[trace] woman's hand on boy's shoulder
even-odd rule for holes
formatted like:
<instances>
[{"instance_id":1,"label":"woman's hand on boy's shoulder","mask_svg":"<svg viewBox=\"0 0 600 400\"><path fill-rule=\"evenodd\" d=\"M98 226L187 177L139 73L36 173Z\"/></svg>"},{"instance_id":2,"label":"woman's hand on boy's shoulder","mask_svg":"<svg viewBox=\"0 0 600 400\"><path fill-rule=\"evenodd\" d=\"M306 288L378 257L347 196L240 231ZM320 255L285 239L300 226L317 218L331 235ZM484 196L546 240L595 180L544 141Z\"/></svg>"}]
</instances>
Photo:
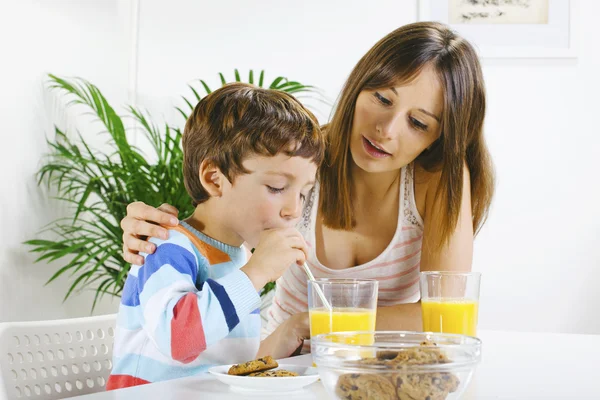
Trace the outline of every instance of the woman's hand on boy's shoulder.
<instances>
[{"instance_id":1,"label":"woman's hand on boy's shoulder","mask_svg":"<svg viewBox=\"0 0 600 400\"><path fill-rule=\"evenodd\" d=\"M121 227L123 230L123 258L129 263L141 265L143 262L143 257L139 255L139 251L151 254L156 250L155 245L147 241L147 237L168 238L168 230L158 225L169 226L177 226L179 222L177 218L178 210L169 204L163 204L158 208L153 207L141 202L135 202L127 205L127 214L121 221Z\"/></svg>"}]
</instances>

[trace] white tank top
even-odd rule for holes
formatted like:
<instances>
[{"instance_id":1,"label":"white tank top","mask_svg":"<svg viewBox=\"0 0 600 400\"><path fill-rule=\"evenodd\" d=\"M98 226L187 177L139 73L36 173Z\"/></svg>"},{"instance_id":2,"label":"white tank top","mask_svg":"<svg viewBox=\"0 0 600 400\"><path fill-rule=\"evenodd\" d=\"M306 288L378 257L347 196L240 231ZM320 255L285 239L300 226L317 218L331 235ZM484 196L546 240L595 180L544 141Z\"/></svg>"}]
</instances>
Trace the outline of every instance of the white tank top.
<instances>
[{"instance_id":1,"label":"white tank top","mask_svg":"<svg viewBox=\"0 0 600 400\"><path fill-rule=\"evenodd\" d=\"M399 304L416 302L420 299L419 286L419 278L423 228L423 221L417 210L414 194L414 168L411 164L401 169L401 181L399 193L399 208L397 228L392 240L383 252L369 262L348 269L330 269L318 260L315 247L315 227L318 205L319 189L317 185L305 208L303 219L298 227L309 247L307 263L316 278L336 278L377 279L379 283L378 306L391 306ZM267 312L267 323L263 333L263 338L269 334L281 323L293 314L308 311L306 275L301 267L294 264L276 281L276 288L272 303Z\"/></svg>"}]
</instances>

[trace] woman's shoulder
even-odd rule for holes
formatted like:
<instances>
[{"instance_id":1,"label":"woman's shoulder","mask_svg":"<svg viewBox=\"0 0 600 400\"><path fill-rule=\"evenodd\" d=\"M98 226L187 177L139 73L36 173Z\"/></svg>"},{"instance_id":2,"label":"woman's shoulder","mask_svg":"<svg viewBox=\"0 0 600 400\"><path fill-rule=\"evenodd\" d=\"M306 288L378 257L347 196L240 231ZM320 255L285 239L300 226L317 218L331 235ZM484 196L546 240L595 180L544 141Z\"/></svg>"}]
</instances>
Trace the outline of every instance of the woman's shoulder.
<instances>
[{"instance_id":1,"label":"woman's shoulder","mask_svg":"<svg viewBox=\"0 0 600 400\"><path fill-rule=\"evenodd\" d=\"M438 187L442 172L441 168L437 170L431 171L426 170L423 166L416 162L414 164L414 174L415 186L418 185L425 187L432 185Z\"/></svg>"},{"instance_id":2,"label":"woman's shoulder","mask_svg":"<svg viewBox=\"0 0 600 400\"><path fill-rule=\"evenodd\" d=\"M423 218L425 217L427 193L430 191L430 187L434 187L436 191L441 177L441 170L437 171L428 171L419 164L415 162L414 165L414 193L415 205L419 213Z\"/></svg>"},{"instance_id":3,"label":"woman's shoulder","mask_svg":"<svg viewBox=\"0 0 600 400\"><path fill-rule=\"evenodd\" d=\"M429 171L424 168L418 163L414 162L414 173L415 187L419 185L426 189L432 189L437 190L437 187L440 185L442 173L442 169L440 168L435 170ZM469 179L470 175L468 166L465 160L463 164L463 179Z\"/></svg>"},{"instance_id":4,"label":"woman's shoulder","mask_svg":"<svg viewBox=\"0 0 600 400\"><path fill-rule=\"evenodd\" d=\"M440 168L435 170L429 171L424 168L419 164L415 162L414 165L414 192L416 205L419 212L425 218L426 210L426 204L428 196L435 196L442 179L442 169ZM466 161L463 164L463 181L467 185L463 185L463 190L469 187L470 179L470 173Z\"/></svg>"}]
</instances>

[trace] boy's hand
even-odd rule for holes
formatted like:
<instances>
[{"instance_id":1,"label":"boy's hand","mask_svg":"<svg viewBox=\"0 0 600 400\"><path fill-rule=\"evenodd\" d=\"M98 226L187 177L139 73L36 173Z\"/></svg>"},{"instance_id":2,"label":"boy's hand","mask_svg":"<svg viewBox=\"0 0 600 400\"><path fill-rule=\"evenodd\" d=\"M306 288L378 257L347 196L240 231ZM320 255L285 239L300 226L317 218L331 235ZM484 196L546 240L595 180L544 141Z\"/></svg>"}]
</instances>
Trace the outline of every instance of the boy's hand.
<instances>
[{"instance_id":1,"label":"boy's hand","mask_svg":"<svg viewBox=\"0 0 600 400\"><path fill-rule=\"evenodd\" d=\"M303 343L304 339L308 339L310 336L309 317L308 312L303 312L291 316L282 323L266 338L261 343L257 357L262 357L270 355L277 359L290 357Z\"/></svg>"},{"instance_id":2,"label":"boy's hand","mask_svg":"<svg viewBox=\"0 0 600 400\"><path fill-rule=\"evenodd\" d=\"M257 291L263 288L266 283L277 280L290 265L294 262L301 266L305 261L308 253L308 249L303 237L296 228L285 228L281 229L271 229L262 232L257 246L252 256L246 265L240 269L248 275Z\"/></svg>"}]
</instances>

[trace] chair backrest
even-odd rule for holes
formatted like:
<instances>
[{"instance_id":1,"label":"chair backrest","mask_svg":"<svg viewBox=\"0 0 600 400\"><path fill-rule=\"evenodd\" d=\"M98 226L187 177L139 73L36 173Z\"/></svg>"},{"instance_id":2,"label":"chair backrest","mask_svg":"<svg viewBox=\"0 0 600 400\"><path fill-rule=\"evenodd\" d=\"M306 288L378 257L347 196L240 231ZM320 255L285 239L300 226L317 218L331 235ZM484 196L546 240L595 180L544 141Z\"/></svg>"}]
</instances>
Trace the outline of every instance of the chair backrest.
<instances>
[{"instance_id":1,"label":"chair backrest","mask_svg":"<svg viewBox=\"0 0 600 400\"><path fill-rule=\"evenodd\" d=\"M4 398L8 400L29 398L46 400L57 399L103 391L112 367L112 355L115 330L116 314L94 317L45 321L0 323L0 399Z\"/></svg>"}]
</instances>

